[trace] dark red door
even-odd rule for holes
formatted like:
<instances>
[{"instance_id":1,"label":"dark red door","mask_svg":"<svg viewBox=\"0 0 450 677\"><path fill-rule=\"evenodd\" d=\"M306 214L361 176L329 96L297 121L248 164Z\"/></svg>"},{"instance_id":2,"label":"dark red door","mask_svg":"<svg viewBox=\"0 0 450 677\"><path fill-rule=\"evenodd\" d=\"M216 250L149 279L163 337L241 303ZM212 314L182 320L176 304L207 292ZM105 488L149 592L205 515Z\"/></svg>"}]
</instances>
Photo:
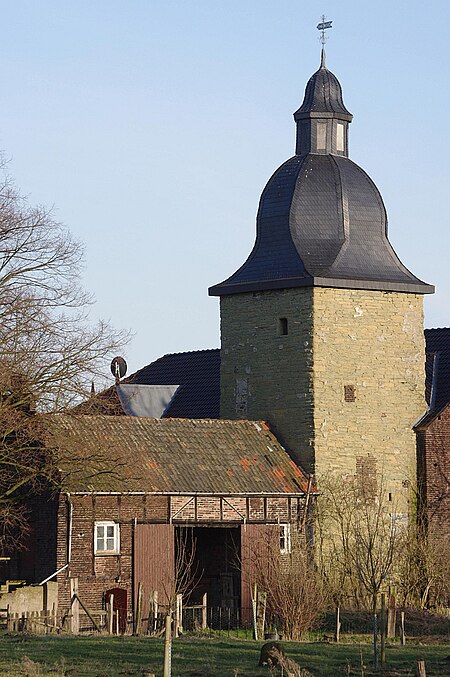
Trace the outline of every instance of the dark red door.
<instances>
[{"instance_id":1,"label":"dark red door","mask_svg":"<svg viewBox=\"0 0 450 677\"><path fill-rule=\"evenodd\" d=\"M127 626L127 593L126 589L120 588L113 588L105 592L105 600L107 604L110 599L111 595L113 595L113 609L115 615L118 611L119 623L119 634L125 634ZM116 624L114 621L113 626L113 632L116 633Z\"/></svg>"}]
</instances>

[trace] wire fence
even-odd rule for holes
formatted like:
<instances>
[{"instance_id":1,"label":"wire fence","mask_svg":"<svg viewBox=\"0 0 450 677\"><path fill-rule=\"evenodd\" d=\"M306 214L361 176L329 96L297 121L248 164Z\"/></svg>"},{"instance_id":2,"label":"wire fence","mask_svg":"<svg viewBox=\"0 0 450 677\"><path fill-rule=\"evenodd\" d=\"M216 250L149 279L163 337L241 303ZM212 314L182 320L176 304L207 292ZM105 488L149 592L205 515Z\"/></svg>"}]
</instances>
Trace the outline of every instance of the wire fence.
<instances>
[{"instance_id":1,"label":"wire fence","mask_svg":"<svg viewBox=\"0 0 450 677\"><path fill-rule=\"evenodd\" d=\"M206 629L204 625L204 616L201 607L184 607L182 614L182 633L202 633L211 636L237 637L249 639L253 638L253 623L252 618L253 610L249 608L236 608L206 607ZM395 616L395 637L400 638L401 634L401 613L404 612L405 634L410 637L431 636L447 637L450 641L450 609L437 610L433 612L409 608L403 609L397 608ZM374 628L374 614L364 610L359 611L340 609L340 637L360 635L369 638L373 636ZM333 640L336 629L336 613L332 611L325 614L315 628L308 633L308 639L314 641ZM276 639L283 637L283 624L281 620L268 612L265 619L264 630L264 638ZM377 618L380 624L381 617L379 612Z\"/></svg>"}]
</instances>

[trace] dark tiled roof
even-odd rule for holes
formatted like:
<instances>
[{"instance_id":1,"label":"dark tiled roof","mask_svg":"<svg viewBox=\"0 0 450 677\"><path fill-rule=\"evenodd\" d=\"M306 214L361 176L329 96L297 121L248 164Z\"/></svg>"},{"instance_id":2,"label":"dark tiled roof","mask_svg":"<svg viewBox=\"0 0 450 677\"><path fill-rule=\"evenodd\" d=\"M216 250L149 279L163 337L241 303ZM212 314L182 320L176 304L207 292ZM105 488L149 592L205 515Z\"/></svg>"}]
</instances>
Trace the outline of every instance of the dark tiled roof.
<instances>
[{"instance_id":1,"label":"dark tiled roof","mask_svg":"<svg viewBox=\"0 0 450 677\"><path fill-rule=\"evenodd\" d=\"M210 295L221 295L269 289L309 286L322 286L422 293L432 293L434 288L418 279L403 265L393 249L387 237L387 215L381 195L369 176L357 165L348 158L334 155L309 153L292 157L275 172L262 193L257 218L257 235L253 250L245 263L227 280L210 288Z\"/></svg>"},{"instance_id":2,"label":"dark tiled roof","mask_svg":"<svg viewBox=\"0 0 450 677\"><path fill-rule=\"evenodd\" d=\"M370 177L357 165L348 158L347 133L352 116L345 107L339 80L325 66L322 52L322 65L308 82L303 103L294 115L298 127L296 155L280 166L269 180L262 194L257 217L255 245L248 259L231 277L209 289L210 295L222 295L274 289L313 286L422 293L432 293L434 288L415 277L401 262L388 240L386 211L381 195ZM330 118L343 121L345 141L338 149ZM318 123L328 128L318 145Z\"/></svg>"},{"instance_id":3,"label":"dark tiled roof","mask_svg":"<svg viewBox=\"0 0 450 677\"><path fill-rule=\"evenodd\" d=\"M310 77L306 87L303 103L294 115L295 119L308 116L312 113L319 114L327 113L332 114L337 114L341 119L352 120L352 115L346 108L343 99L342 89L337 77L323 65Z\"/></svg>"},{"instance_id":4,"label":"dark tiled roof","mask_svg":"<svg viewBox=\"0 0 450 677\"><path fill-rule=\"evenodd\" d=\"M450 328L425 329L426 351L426 398L432 412L439 412L450 400Z\"/></svg>"},{"instance_id":5,"label":"dark tiled roof","mask_svg":"<svg viewBox=\"0 0 450 677\"><path fill-rule=\"evenodd\" d=\"M164 385L179 384L180 386L163 417L180 418L219 418L220 392L220 349L214 349L171 354L167 354L136 372L123 382L146 385Z\"/></svg>"},{"instance_id":6,"label":"dark tiled roof","mask_svg":"<svg viewBox=\"0 0 450 677\"><path fill-rule=\"evenodd\" d=\"M215 420L159 419L128 417L51 414L42 417L47 431L45 444L57 450L59 467L66 476L65 490L73 492L134 491L173 493L260 494L298 494L307 491L307 479L278 442L265 423L259 422Z\"/></svg>"},{"instance_id":7,"label":"dark tiled roof","mask_svg":"<svg viewBox=\"0 0 450 677\"><path fill-rule=\"evenodd\" d=\"M125 384L152 385L179 385L175 395L162 417L201 419L201 418L216 419L220 417L220 349L205 350L167 354L139 370L121 381ZM74 413L86 414L123 415L123 410L116 390L113 386L74 408Z\"/></svg>"}]
</instances>

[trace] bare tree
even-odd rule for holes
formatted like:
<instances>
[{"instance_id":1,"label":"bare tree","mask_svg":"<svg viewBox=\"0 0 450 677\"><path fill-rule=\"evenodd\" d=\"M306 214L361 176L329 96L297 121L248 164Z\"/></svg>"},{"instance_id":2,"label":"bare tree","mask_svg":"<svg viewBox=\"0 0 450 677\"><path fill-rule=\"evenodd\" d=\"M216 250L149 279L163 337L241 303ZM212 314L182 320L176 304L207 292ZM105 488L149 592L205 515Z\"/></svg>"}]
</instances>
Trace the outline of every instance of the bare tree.
<instances>
[{"instance_id":1,"label":"bare tree","mask_svg":"<svg viewBox=\"0 0 450 677\"><path fill-rule=\"evenodd\" d=\"M101 321L94 325L89 322L88 311L93 298L85 292L80 282L81 266L84 254L82 245L63 227L54 220L50 211L42 207L30 207L8 178L4 177L0 185L0 384L3 389L19 378L27 385L37 408L58 410L73 404L80 396L85 397L92 379L104 377L106 363L128 338L124 332L117 333L106 323Z\"/></svg>"},{"instance_id":2,"label":"bare tree","mask_svg":"<svg viewBox=\"0 0 450 677\"><path fill-rule=\"evenodd\" d=\"M407 516L397 514L391 502L389 504L382 477L375 483L360 482L357 478L350 478L345 481L336 479L321 483L321 496L318 502L317 524L318 540L318 553L321 571L338 603L344 598L352 598L357 606L369 607L375 612L378 594L382 586L398 573L398 564L407 525Z\"/></svg>"},{"instance_id":3,"label":"bare tree","mask_svg":"<svg viewBox=\"0 0 450 677\"><path fill-rule=\"evenodd\" d=\"M314 565L303 534L297 529L296 525L284 525L291 527L288 542L284 542L280 549L280 539L274 537L277 527L267 532L262 540L246 558L250 561L255 583L259 589L267 593L267 609L270 617L287 639L299 640L305 632L311 629L326 610L328 603L328 594L317 570Z\"/></svg>"},{"instance_id":4,"label":"bare tree","mask_svg":"<svg viewBox=\"0 0 450 677\"><path fill-rule=\"evenodd\" d=\"M400 560L399 570L401 583L400 589L403 606L414 606L422 609L439 606L448 606L450 599L450 540L446 538L438 538L434 535L430 535L420 528L420 524L412 524L404 539Z\"/></svg>"},{"instance_id":5,"label":"bare tree","mask_svg":"<svg viewBox=\"0 0 450 677\"><path fill-rule=\"evenodd\" d=\"M109 360L127 340L127 333L114 331L107 323L99 322L95 325L89 322L88 310L92 299L84 290L80 281L83 247L66 229L54 220L50 210L30 206L7 176L3 162L0 166L3 177L0 181L0 546L6 544L12 525L23 527L24 513L18 502L30 491L52 478L47 453L38 441L41 437L33 412L38 411L61 411L87 396L93 379L103 380Z\"/></svg>"}]
</instances>

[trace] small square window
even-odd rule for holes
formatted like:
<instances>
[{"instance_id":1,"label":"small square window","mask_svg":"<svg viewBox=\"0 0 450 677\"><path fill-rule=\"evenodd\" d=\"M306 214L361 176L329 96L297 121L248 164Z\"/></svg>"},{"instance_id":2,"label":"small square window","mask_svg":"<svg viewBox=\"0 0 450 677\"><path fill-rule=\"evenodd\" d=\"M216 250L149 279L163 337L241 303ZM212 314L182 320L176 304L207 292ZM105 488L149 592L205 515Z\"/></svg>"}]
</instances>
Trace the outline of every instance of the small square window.
<instances>
[{"instance_id":1,"label":"small square window","mask_svg":"<svg viewBox=\"0 0 450 677\"><path fill-rule=\"evenodd\" d=\"M278 333L280 336L284 336L288 335L288 319L284 317L278 319Z\"/></svg>"},{"instance_id":2,"label":"small square window","mask_svg":"<svg viewBox=\"0 0 450 677\"><path fill-rule=\"evenodd\" d=\"M95 554L102 554L119 553L120 549L119 524L111 521L106 521L102 522L96 522L94 529L94 550Z\"/></svg>"},{"instance_id":3,"label":"small square window","mask_svg":"<svg viewBox=\"0 0 450 677\"><path fill-rule=\"evenodd\" d=\"M280 553L286 554L291 552L291 533L290 524L280 524L279 530L280 548Z\"/></svg>"},{"instance_id":4,"label":"small square window","mask_svg":"<svg viewBox=\"0 0 450 677\"><path fill-rule=\"evenodd\" d=\"M344 398L345 402L355 402L356 400L356 389L355 385L347 384L349 385L344 385Z\"/></svg>"}]
</instances>

